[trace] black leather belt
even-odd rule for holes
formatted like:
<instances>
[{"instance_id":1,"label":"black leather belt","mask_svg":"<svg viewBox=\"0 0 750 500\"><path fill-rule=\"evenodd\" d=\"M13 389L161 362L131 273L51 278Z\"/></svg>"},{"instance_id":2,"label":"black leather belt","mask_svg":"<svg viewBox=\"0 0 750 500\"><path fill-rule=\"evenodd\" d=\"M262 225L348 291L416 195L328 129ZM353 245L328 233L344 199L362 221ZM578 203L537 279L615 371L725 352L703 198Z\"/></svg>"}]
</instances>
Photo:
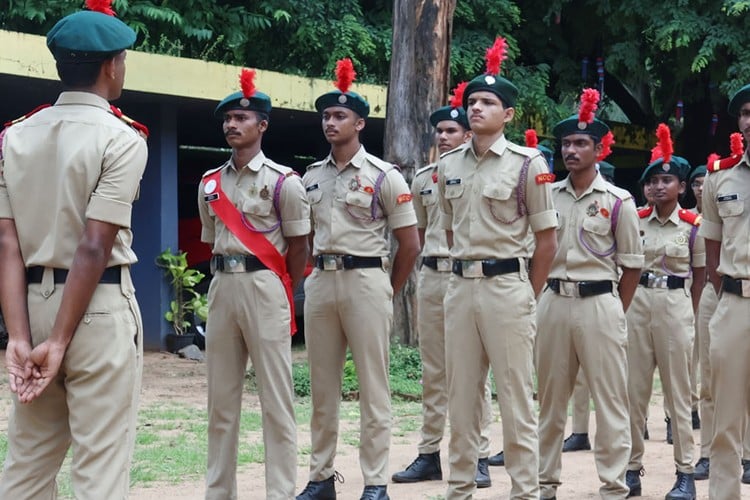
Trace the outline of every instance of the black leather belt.
<instances>
[{"instance_id":1,"label":"black leather belt","mask_svg":"<svg viewBox=\"0 0 750 500\"><path fill-rule=\"evenodd\" d=\"M213 255L211 258L212 263L216 271L229 271L236 268L239 263L244 267L244 272L250 272L267 269L267 268L257 257L249 255Z\"/></svg>"},{"instance_id":2,"label":"black leather belt","mask_svg":"<svg viewBox=\"0 0 750 500\"><path fill-rule=\"evenodd\" d=\"M491 277L504 274L519 272L520 268L519 259L488 259L479 261L469 260L454 260L452 266L453 273L463 277ZM479 273L478 267L481 263L481 273Z\"/></svg>"},{"instance_id":3,"label":"black leather belt","mask_svg":"<svg viewBox=\"0 0 750 500\"><path fill-rule=\"evenodd\" d=\"M346 270L358 268L379 268L383 266L383 258L379 257L364 257L351 255L329 254L322 254L315 257L315 265L318 269L325 270L338 270L342 269Z\"/></svg>"},{"instance_id":4,"label":"black leather belt","mask_svg":"<svg viewBox=\"0 0 750 500\"><path fill-rule=\"evenodd\" d=\"M113 266L105 269L98 283L109 284L119 284L121 281L121 266ZM27 283L41 283L43 277L45 266L32 266L26 269ZM53 268L54 283L59 284L65 283L69 271L66 269Z\"/></svg>"},{"instance_id":5,"label":"black leather belt","mask_svg":"<svg viewBox=\"0 0 750 500\"><path fill-rule=\"evenodd\" d=\"M451 262L449 257L426 256L422 258L422 265L426 266L436 271L451 271Z\"/></svg>"},{"instance_id":6,"label":"black leather belt","mask_svg":"<svg viewBox=\"0 0 750 500\"><path fill-rule=\"evenodd\" d=\"M686 278L674 276L655 276L649 273L643 273L640 278L639 283L640 285L651 288L656 288L679 289L684 288Z\"/></svg>"},{"instance_id":7,"label":"black leather belt","mask_svg":"<svg viewBox=\"0 0 750 500\"><path fill-rule=\"evenodd\" d=\"M577 282L572 282L575 286L579 297L587 297L600 295L610 293L612 293L613 285L612 281L581 281ZM550 289L556 293L561 294L561 279L549 279L547 283Z\"/></svg>"},{"instance_id":8,"label":"black leather belt","mask_svg":"<svg viewBox=\"0 0 750 500\"><path fill-rule=\"evenodd\" d=\"M722 290L744 298L750 297L750 280L746 280L733 278L729 276L722 276L721 286Z\"/></svg>"}]
</instances>

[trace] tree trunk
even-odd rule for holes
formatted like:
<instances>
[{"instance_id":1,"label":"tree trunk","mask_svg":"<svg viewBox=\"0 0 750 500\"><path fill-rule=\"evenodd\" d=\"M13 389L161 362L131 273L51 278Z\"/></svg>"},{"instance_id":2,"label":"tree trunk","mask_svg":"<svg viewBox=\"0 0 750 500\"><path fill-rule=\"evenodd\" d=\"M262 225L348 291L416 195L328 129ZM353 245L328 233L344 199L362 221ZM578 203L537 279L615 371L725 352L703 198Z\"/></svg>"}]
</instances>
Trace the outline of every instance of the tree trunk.
<instances>
[{"instance_id":1,"label":"tree trunk","mask_svg":"<svg viewBox=\"0 0 750 500\"><path fill-rule=\"evenodd\" d=\"M410 183L417 168L428 164L435 154L433 146L433 131L428 119L430 113L438 107L446 104L450 75L449 60L452 20L457 0L395 0L394 5L392 55L388 90L384 152L385 159L400 166L406 180ZM413 345L417 343L416 317L415 276L414 271L403 290L394 300L394 333L403 343Z\"/></svg>"}]
</instances>

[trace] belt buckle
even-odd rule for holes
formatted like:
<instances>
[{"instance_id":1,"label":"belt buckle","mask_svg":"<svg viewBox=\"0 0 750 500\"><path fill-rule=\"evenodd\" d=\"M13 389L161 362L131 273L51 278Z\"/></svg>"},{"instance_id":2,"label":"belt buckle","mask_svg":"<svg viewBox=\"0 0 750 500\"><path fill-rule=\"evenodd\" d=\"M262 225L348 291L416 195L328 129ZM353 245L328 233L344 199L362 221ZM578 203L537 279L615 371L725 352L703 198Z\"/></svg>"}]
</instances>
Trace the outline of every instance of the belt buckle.
<instances>
[{"instance_id":1,"label":"belt buckle","mask_svg":"<svg viewBox=\"0 0 750 500\"><path fill-rule=\"evenodd\" d=\"M665 276L655 276L654 281L654 287L662 289L664 289L668 288L668 276L664 275Z\"/></svg>"},{"instance_id":2,"label":"belt buckle","mask_svg":"<svg viewBox=\"0 0 750 500\"><path fill-rule=\"evenodd\" d=\"M462 276L466 278L480 278L484 277L484 274L482 265L482 261L470 260L461 261L462 272Z\"/></svg>"},{"instance_id":3,"label":"belt buckle","mask_svg":"<svg viewBox=\"0 0 750 500\"><path fill-rule=\"evenodd\" d=\"M442 272L449 272L453 269L452 268L451 262L449 258L442 258L438 257L436 263L437 261L437 271Z\"/></svg>"},{"instance_id":4,"label":"belt buckle","mask_svg":"<svg viewBox=\"0 0 750 500\"><path fill-rule=\"evenodd\" d=\"M328 271L335 271L341 269L343 266L343 262L340 255L323 254L322 258L323 262L323 270Z\"/></svg>"},{"instance_id":5,"label":"belt buckle","mask_svg":"<svg viewBox=\"0 0 750 500\"><path fill-rule=\"evenodd\" d=\"M579 282L575 282L560 280L559 283L559 290L558 294L565 297L580 297Z\"/></svg>"},{"instance_id":6,"label":"belt buckle","mask_svg":"<svg viewBox=\"0 0 750 500\"><path fill-rule=\"evenodd\" d=\"M750 280L745 279L741 279L741 285L742 297L745 298L750 298Z\"/></svg>"}]
</instances>

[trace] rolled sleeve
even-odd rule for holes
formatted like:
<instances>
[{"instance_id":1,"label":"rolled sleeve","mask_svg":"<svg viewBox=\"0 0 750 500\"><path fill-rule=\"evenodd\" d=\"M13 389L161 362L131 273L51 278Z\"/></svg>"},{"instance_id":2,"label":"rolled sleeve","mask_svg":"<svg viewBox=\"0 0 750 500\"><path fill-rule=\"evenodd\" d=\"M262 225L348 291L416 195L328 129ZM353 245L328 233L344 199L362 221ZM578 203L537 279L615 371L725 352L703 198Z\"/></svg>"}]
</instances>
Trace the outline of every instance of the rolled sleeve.
<instances>
[{"instance_id":1,"label":"rolled sleeve","mask_svg":"<svg viewBox=\"0 0 750 500\"><path fill-rule=\"evenodd\" d=\"M453 220L452 206L445 196L445 187L446 183L445 172L445 166L441 160L438 164L438 199L440 210L440 225L444 230L451 231L453 230L452 224Z\"/></svg>"},{"instance_id":2,"label":"rolled sleeve","mask_svg":"<svg viewBox=\"0 0 750 500\"><path fill-rule=\"evenodd\" d=\"M533 232L537 232L548 229L557 227L558 223L552 195L551 182L536 183L537 176L541 174L548 174L549 172L546 162L540 154L530 160L526 182L525 191L526 197L525 201L528 215L529 225Z\"/></svg>"},{"instance_id":3,"label":"rolled sleeve","mask_svg":"<svg viewBox=\"0 0 750 500\"><path fill-rule=\"evenodd\" d=\"M723 225L718 213L718 208L716 204L714 177L708 174L705 179L702 200L702 217L701 224L699 228L698 235L706 239L717 241L721 241Z\"/></svg>"},{"instance_id":4,"label":"rolled sleeve","mask_svg":"<svg viewBox=\"0 0 750 500\"><path fill-rule=\"evenodd\" d=\"M10 201L4 176L3 174L4 170L4 161L1 157L0 160L0 218L13 219L13 213L11 208ZM0 148L2 145L0 142ZM0 153L0 158L2 155Z\"/></svg>"},{"instance_id":5,"label":"rolled sleeve","mask_svg":"<svg viewBox=\"0 0 750 500\"><path fill-rule=\"evenodd\" d=\"M722 224L711 221L704 218L701 223L698 233L698 235L704 238L717 241L721 241L722 237Z\"/></svg>"},{"instance_id":6,"label":"rolled sleeve","mask_svg":"<svg viewBox=\"0 0 750 500\"><path fill-rule=\"evenodd\" d=\"M282 185L280 207L282 226L282 232L285 237L294 237L308 235L311 231L311 224L310 205L301 178L295 175L289 175Z\"/></svg>"},{"instance_id":7,"label":"rolled sleeve","mask_svg":"<svg viewBox=\"0 0 750 500\"><path fill-rule=\"evenodd\" d=\"M617 246L617 250L615 259L616 263L622 267L632 269L641 269L645 261L640 234L639 218L635 204L631 197L622 201L618 217L615 239Z\"/></svg>"},{"instance_id":8,"label":"rolled sleeve","mask_svg":"<svg viewBox=\"0 0 750 500\"><path fill-rule=\"evenodd\" d=\"M411 198L412 196L408 185L399 171L395 169L388 171L384 180L381 192L381 200L390 228L395 229L416 225L417 219ZM403 202L404 196L409 199Z\"/></svg>"},{"instance_id":9,"label":"rolled sleeve","mask_svg":"<svg viewBox=\"0 0 750 500\"><path fill-rule=\"evenodd\" d=\"M538 213L529 216L529 225L533 233L552 228L556 228L558 224L556 211L553 209Z\"/></svg>"},{"instance_id":10,"label":"rolled sleeve","mask_svg":"<svg viewBox=\"0 0 750 500\"><path fill-rule=\"evenodd\" d=\"M418 178L415 178L412 183L411 190L413 198L413 205L417 221L417 227L423 229L427 227L427 213L422 201L422 195L420 194L421 188L421 183Z\"/></svg>"}]
</instances>

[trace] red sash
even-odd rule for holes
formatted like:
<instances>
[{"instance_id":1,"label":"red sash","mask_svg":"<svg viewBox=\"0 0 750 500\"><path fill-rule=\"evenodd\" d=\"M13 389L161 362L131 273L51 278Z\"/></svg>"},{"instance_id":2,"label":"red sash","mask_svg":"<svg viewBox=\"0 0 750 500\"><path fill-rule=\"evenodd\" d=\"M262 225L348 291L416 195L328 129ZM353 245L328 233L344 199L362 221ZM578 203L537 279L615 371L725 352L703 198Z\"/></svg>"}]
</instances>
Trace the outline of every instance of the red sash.
<instances>
[{"instance_id":1,"label":"red sash","mask_svg":"<svg viewBox=\"0 0 750 500\"><path fill-rule=\"evenodd\" d=\"M290 308L290 325L291 335L296 334L296 329L292 281L287 269L285 258L265 236L248 228L246 224L252 226L242 213L238 210L221 189L220 170L208 175L204 178L204 185L206 201L210 203L216 214L234 236L238 238L267 268L275 273L280 278L285 289Z\"/></svg>"}]
</instances>

